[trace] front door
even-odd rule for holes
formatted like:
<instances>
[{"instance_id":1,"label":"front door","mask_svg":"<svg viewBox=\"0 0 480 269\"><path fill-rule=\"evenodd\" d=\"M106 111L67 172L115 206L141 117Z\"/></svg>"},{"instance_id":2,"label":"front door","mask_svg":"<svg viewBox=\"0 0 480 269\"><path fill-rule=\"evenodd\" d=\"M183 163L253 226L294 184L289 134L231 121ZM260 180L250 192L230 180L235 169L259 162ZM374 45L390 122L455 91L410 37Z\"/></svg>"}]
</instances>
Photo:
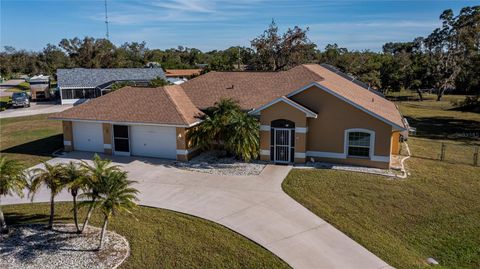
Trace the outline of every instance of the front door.
<instances>
[{"instance_id":1,"label":"front door","mask_svg":"<svg viewBox=\"0 0 480 269\"><path fill-rule=\"evenodd\" d=\"M129 127L125 125L113 125L113 129L114 149L114 154L117 155L124 155L129 156L130 154L129 130Z\"/></svg>"},{"instance_id":2,"label":"front door","mask_svg":"<svg viewBox=\"0 0 480 269\"><path fill-rule=\"evenodd\" d=\"M291 156L290 152L291 146L291 129L283 128L274 128L274 162L279 163L290 163L291 161Z\"/></svg>"}]
</instances>

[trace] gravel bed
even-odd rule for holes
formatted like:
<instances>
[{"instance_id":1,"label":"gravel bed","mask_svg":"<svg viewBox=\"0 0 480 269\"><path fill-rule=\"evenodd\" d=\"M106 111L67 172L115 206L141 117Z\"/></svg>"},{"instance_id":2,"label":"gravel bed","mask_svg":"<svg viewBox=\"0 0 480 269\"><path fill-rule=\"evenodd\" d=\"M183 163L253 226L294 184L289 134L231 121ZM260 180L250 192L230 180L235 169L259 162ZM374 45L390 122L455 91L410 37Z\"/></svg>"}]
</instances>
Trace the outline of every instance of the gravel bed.
<instances>
[{"instance_id":1,"label":"gravel bed","mask_svg":"<svg viewBox=\"0 0 480 269\"><path fill-rule=\"evenodd\" d=\"M355 172L366 173L386 176L389 177L397 177L397 173L393 170L374 168L355 166L344 165L327 163L317 162L307 162L305 165L301 166L297 166L297 168L307 168L326 169L330 169L346 171Z\"/></svg>"},{"instance_id":2,"label":"gravel bed","mask_svg":"<svg viewBox=\"0 0 480 269\"><path fill-rule=\"evenodd\" d=\"M0 268L19 269L38 269L87 268L91 269L102 268L117 268L128 256L130 252L129 245L125 238L113 232L108 231L107 239L104 243L104 248L100 251L96 251L99 242L100 228L89 227L80 235L75 233L75 226L71 224L56 224L53 231L47 230L45 225L37 224L27 225L11 226L9 234L0 238Z\"/></svg>"},{"instance_id":3,"label":"gravel bed","mask_svg":"<svg viewBox=\"0 0 480 269\"><path fill-rule=\"evenodd\" d=\"M266 165L266 163L259 161L253 161L249 163L243 162L231 157L225 157L224 152L218 151L211 151L207 152L204 152L194 158L188 162L175 162L175 166L180 169L219 175L232 176L249 176L258 175L262 172Z\"/></svg>"}]
</instances>

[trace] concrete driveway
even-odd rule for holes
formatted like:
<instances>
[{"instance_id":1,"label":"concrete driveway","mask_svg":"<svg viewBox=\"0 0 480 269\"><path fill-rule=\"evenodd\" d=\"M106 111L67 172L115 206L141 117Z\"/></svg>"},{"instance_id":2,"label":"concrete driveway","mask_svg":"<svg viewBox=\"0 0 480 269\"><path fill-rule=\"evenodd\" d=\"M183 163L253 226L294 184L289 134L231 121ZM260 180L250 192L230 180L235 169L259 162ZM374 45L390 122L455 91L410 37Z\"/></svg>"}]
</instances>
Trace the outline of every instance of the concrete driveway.
<instances>
[{"instance_id":1,"label":"concrete driveway","mask_svg":"<svg viewBox=\"0 0 480 269\"><path fill-rule=\"evenodd\" d=\"M292 167L268 165L259 176L221 176L180 170L171 166L171 162L156 159L121 157L112 157L113 161L128 171L130 178L139 182L134 186L140 190L140 204L155 207L164 208L193 215L219 223L251 239L269 250L295 268L313 268L370 269L391 268L389 265L335 228L303 207L282 191L281 184ZM75 152L61 158L54 158L51 162L66 162L72 160L91 159L91 154ZM6 197L1 199L3 204L29 202L28 200L12 197ZM49 192L43 188L34 201L49 201ZM70 196L65 192L60 194L57 200L71 200Z\"/></svg>"},{"instance_id":2,"label":"concrete driveway","mask_svg":"<svg viewBox=\"0 0 480 269\"><path fill-rule=\"evenodd\" d=\"M0 111L0 118L9 118L16 117L29 116L41 114L46 114L60 112L72 107L72 105L61 105L54 102L32 102L30 107L26 108L20 107L22 108L10 108L4 111Z\"/></svg>"}]
</instances>

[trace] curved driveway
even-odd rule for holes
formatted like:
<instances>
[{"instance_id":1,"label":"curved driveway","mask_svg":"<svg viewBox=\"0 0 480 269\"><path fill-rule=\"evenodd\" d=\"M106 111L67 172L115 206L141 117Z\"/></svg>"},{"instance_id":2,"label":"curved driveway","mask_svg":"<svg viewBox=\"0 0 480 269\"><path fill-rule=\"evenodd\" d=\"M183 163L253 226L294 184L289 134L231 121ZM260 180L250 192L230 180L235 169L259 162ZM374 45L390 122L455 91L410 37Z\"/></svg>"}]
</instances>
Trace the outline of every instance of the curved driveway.
<instances>
[{"instance_id":1,"label":"curved driveway","mask_svg":"<svg viewBox=\"0 0 480 269\"><path fill-rule=\"evenodd\" d=\"M329 224L306 209L282 191L281 183L292 167L268 165L259 176L221 176L180 170L170 166L168 162L156 159L121 157L112 157L113 161L123 166L129 173L130 178L138 181L137 187L140 191L139 198L142 205L169 209L193 215L219 223L251 239L274 253L295 268L307 268L326 269L341 268L370 269L391 268L389 265ZM49 162L64 162L74 159L91 159L91 154L75 152L63 157L54 159ZM28 200L12 197L2 198L2 204L28 202ZM44 189L36 196L36 201L48 201L48 191ZM62 193L56 200L70 200L68 193Z\"/></svg>"}]
</instances>

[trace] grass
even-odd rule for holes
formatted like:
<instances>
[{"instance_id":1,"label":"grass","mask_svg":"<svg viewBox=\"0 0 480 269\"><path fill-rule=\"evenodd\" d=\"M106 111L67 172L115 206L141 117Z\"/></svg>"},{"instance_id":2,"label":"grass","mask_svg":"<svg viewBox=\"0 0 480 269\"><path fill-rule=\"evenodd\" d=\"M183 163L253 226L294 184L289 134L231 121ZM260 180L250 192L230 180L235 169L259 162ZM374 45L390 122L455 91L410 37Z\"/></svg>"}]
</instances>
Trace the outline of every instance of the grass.
<instances>
[{"instance_id":1,"label":"grass","mask_svg":"<svg viewBox=\"0 0 480 269\"><path fill-rule=\"evenodd\" d=\"M2 111L6 109L9 105L10 102L11 104L11 97L9 96L4 96L0 97L0 111Z\"/></svg>"},{"instance_id":2,"label":"grass","mask_svg":"<svg viewBox=\"0 0 480 269\"><path fill-rule=\"evenodd\" d=\"M409 138L409 144L413 156L431 159L439 159L441 150L442 143L446 145L445 152L445 161L467 164L473 164L473 158L476 148L480 146L480 140L478 137L480 131L480 113L466 112L462 111L452 104L465 99L465 95L447 95L442 98L442 101L435 101L435 95L429 94L425 94L425 101L401 101L397 102L399 108L402 113L408 120L411 126L417 128L417 134ZM409 93L401 92L399 96L408 96ZM406 99L414 99L413 95ZM476 134L477 137L469 137Z\"/></svg>"},{"instance_id":3,"label":"grass","mask_svg":"<svg viewBox=\"0 0 480 269\"><path fill-rule=\"evenodd\" d=\"M26 165L31 166L52 158L51 154L56 150L63 146L63 139L61 122L47 119L48 115L38 115L25 117L5 118L0 120L0 155L5 155L9 158L23 161Z\"/></svg>"},{"instance_id":4,"label":"grass","mask_svg":"<svg viewBox=\"0 0 480 269\"><path fill-rule=\"evenodd\" d=\"M460 137L455 134L467 130L480 130L480 114L457 111L448 100L456 97L463 100L462 96L446 97L442 102L435 102L427 96L426 102L408 101L397 102L401 111L413 127L417 127L417 136L409 138L408 142L413 155L423 158L413 157L406 161L407 169L411 174L406 180L389 180L385 177L366 174L328 170L293 170L284 182L283 187L286 192L304 206L339 229L396 268L404 269L417 268L430 268L425 261L428 257L433 257L442 265L434 268L480 268L480 181L480 167L462 164L472 162L473 146L479 144L478 138ZM447 162L437 161L440 150L441 142L448 143L446 151Z\"/></svg>"},{"instance_id":5,"label":"grass","mask_svg":"<svg viewBox=\"0 0 480 269\"><path fill-rule=\"evenodd\" d=\"M30 84L27 82L23 82L9 89L5 90L5 92L16 92L29 91L30 89Z\"/></svg>"},{"instance_id":6,"label":"grass","mask_svg":"<svg viewBox=\"0 0 480 269\"><path fill-rule=\"evenodd\" d=\"M477 195L480 191L480 168L476 167L415 158L412 158L407 162L411 175L407 180L389 180L382 176L330 170L293 170L284 182L283 187L288 194L307 208L339 229L393 266L400 269L421 268L430 268L425 261L428 257L434 257L443 266L435 268L480 268L480 200Z\"/></svg>"},{"instance_id":7,"label":"grass","mask_svg":"<svg viewBox=\"0 0 480 269\"><path fill-rule=\"evenodd\" d=\"M458 136L469 132L480 131L480 113L462 111L454 106L453 103L465 99L465 95L447 95L443 97L441 101L435 101L434 95L425 95L425 100L421 102L419 101L401 101L397 102L401 112L407 119L411 126L417 127L417 135L421 137L440 139L451 138L458 139Z\"/></svg>"},{"instance_id":8,"label":"grass","mask_svg":"<svg viewBox=\"0 0 480 269\"><path fill-rule=\"evenodd\" d=\"M143 207L139 207L134 213L136 219L126 215L120 215L114 218L109 225L109 229L114 231L126 237L130 244L132 254L120 268L290 268L287 264L262 247L242 236L222 226L209 221L187 215L166 210ZM49 204L41 203L34 206L30 204L3 206L6 218L9 224L48 222ZM56 220L63 222L71 222L71 203L58 203L56 207ZM94 214L91 225L100 226L102 215ZM82 218L85 212L81 211Z\"/></svg>"}]
</instances>

